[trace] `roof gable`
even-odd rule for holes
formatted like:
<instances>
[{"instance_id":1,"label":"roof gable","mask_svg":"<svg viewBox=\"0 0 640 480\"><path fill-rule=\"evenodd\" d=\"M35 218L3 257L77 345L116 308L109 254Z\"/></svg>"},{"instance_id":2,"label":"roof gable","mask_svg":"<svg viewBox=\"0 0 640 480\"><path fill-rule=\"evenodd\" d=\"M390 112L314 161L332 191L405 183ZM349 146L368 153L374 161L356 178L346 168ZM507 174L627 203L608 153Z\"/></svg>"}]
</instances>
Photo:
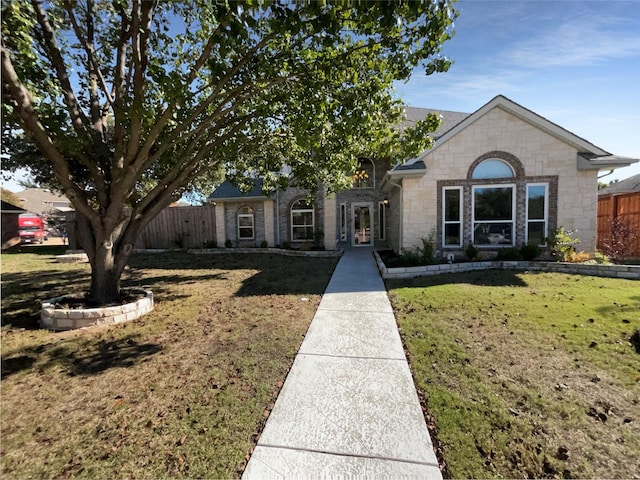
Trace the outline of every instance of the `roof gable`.
<instances>
[{"instance_id":1,"label":"roof gable","mask_svg":"<svg viewBox=\"0 0 640 480\"><path fill-rule=\"evenodd\" d=\"M543 131L574 147L580 152L588 153L598 156L609 156L611 154L580 137L502 95L498 95L486 104L477 110L448 131L437 140L433 150L435 149L491 111L498 108L509 113Z\"/></svg>"}]
</instances>

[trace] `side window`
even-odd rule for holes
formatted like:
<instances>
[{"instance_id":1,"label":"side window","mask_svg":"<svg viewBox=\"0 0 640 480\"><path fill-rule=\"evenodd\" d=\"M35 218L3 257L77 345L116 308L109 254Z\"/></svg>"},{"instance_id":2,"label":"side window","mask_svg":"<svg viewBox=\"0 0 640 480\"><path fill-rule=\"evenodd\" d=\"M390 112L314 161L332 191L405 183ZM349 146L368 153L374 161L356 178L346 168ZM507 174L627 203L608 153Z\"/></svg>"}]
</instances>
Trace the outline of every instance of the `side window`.
<instances>
[{"instance_id":1,"label":"side window","mask_svg":"<svg viewBox=\"0 0 640 480\"><path fill-rule=\"evenodd\" d=\"M463 201L462 203L463 192L462 187L445 187L443 190L443 199L442 214L443 223L442 227L443 237L443 245L446 247L458 247L462 246L463 233L462 226Z\"/></svg>"},{"instance_id":2,"label":"side window","mask_svg":"<svg viewBox=\"0 0 640 480\"><path fill-rule=\"evenodd\" d=\"M527 233L526 231L527 244L531 244L541 246L545 246L548 233L548 184L527 184Z\"/></svg>"},{"instance_id":3,"label":"side window","mask_svg":"<svg viewBox=\"0 0 640 480\"><path fill-rule=\"evenodd\" d=\"M254 212L252 208L248 207L243 207L238 210L238 238L244 240L249 240L254 239Z\"/></svg>"}]
</instances>

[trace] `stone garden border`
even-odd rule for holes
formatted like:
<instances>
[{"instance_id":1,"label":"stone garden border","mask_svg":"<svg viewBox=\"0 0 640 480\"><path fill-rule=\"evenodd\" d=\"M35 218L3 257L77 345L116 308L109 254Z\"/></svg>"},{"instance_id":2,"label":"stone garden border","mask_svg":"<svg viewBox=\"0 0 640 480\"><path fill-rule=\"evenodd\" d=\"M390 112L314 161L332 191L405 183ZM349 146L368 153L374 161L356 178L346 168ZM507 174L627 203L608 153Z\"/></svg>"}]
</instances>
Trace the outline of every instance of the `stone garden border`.
<instances>
[{"instance_id":1,"label":"stone garden border","mask_svg":"<svg viewBox=\"0 0 640 480\"><path fill-rule=\"evenodd\" d=\"M154 307L152 291L141 289L128 289L131 293L144 294L144 297L130 303L114 306L96 308L74 309L59 308L55 305L69 296L56 297L42 302L41 307L40 325L44 328L56 331L62 331L100 325L108 325L136 319L152 311Z\"/></svg>"},{"instance_id":2,"label":"stone garden border","mask_svg":"<svg viewBox=\"0 0 640 480\"><path fill-rule=\"evenodd\" d=\"M616 278L635 279L640 279L640 266L632 265L578 264L574 263L539 261L488 261L438 264L412 267L387 268L375 249L374 254L379 271L384 279L408 278L441 274L494 269L538 271L547 272L554 272Z\"/></svg>"}]
</instances>

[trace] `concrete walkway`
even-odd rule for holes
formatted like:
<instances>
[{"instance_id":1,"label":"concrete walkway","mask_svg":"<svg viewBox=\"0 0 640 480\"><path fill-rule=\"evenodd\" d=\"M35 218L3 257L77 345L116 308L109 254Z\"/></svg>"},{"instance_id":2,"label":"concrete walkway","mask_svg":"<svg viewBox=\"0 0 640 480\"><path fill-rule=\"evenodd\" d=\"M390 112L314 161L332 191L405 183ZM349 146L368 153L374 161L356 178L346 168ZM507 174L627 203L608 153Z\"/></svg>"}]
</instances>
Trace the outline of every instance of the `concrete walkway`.
<instances>
[{"instance_id":1,"label":"concrete walkway","mask_svg":"<svg viewBox=\"0 0 640 480\"><path fill-rule=\"evenodd\" d=\"M370 249L362 248L346 251L338 264L255 449L243 475L243 479L318 477L414 477L424 479L442 479L441 475L405 356L390 303Z\"/></svg>"}]
</instances>

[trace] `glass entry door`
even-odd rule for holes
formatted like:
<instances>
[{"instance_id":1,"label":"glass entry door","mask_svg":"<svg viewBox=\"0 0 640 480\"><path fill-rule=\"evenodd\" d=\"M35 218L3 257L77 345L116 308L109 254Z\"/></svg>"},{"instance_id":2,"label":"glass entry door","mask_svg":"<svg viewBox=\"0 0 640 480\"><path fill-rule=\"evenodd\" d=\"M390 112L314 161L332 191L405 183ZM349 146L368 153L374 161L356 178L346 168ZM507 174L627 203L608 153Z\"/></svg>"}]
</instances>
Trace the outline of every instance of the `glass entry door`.
<instances>
[{"instance_id":1,"label":"glass entry door","mask_svg":"<svg viewBox=\"0 0 640 480\"><path fill-rule=\"evenodd\" d=\"M352 235L352 246L371 246L373 242L371 234L372 230L372 219L373 203L354 203L352 206L352 224L353 228Z\"/></svg>"}]
</instances>

